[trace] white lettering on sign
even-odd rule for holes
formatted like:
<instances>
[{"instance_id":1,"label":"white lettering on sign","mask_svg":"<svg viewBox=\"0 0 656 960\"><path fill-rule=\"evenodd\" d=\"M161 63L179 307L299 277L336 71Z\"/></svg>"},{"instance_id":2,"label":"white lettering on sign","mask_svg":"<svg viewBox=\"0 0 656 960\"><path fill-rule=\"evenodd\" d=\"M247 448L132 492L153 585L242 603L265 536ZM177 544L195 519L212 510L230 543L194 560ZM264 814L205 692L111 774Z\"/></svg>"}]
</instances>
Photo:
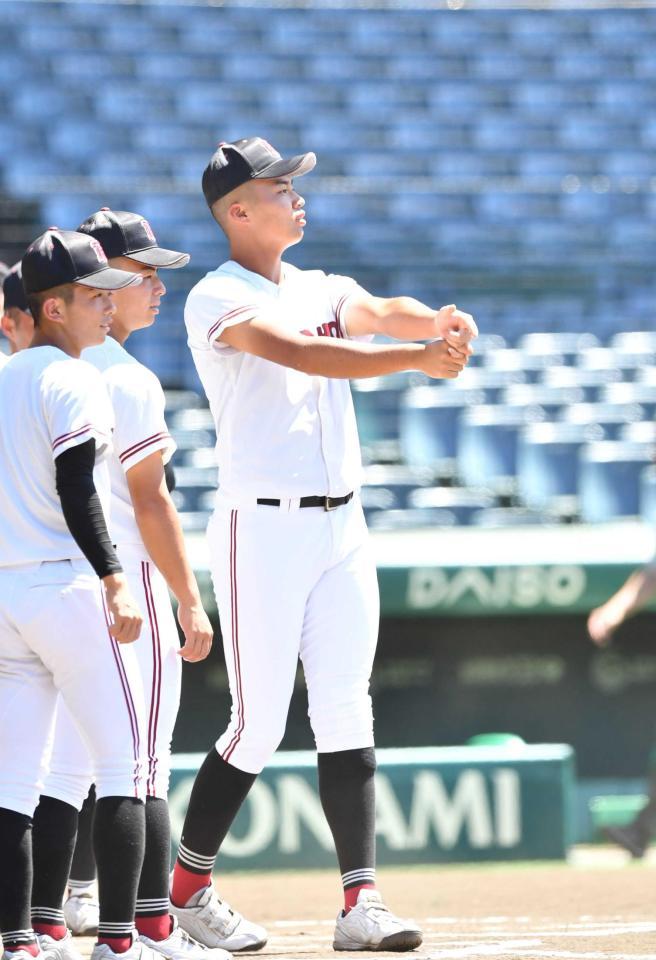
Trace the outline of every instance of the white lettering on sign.
<instances>
[{"instance_id":1,"label":"white lettering on sign","mask_svg":"<svg viewBox=\"0 0 656 960\"><path fill-rule=\"evenodd\" d=\"M540 606L549 606L559 608L571 606L581 598L586 588L586 573L583 567L572 565L558 565L549 567L534 566L514 567L501 567L488 570L475 567L461 569L451 573L439 568L418 568L408 571L407 602L410 609L426 609L438 607L453 607L468 596L475 599L483 607L502 609L516 607L528 609Z\"/></svg>"},{"instance_id":2,"label":"white lettering on sign","mask_svg":"<svg viewBox=\"0 0 656 960\"><path fill-rule=\"evenodd\" d=\"M299 851L302 845L301 826L305 826L324 849L334 849L333 839L323 811L319 797L311 784L300 775L282 775L276 782L280 817L279 848L283 853L293 853Z\"/></svg>"},{"instance_id":3,"label":"white lettering on sign","mask_svg":"<svg viewBox=\"0 0 656 960\"><path fill-rule=\"evenodd\" d=\"M521 841L522 829L520 776L516 770L500 767L493 770L489 779L478 769L464 769L449 790L438 772L419 768L414 774L407 816L389 777L382 772L376 775L376 833L390 850L403 851L423 850L434 844L449 851L461 842L474 849L485 849L496 846L510 849ZM222 855L236 859L255 857L273 846L286 855L298 854L304 846L304 830L325 850L335 849L315 787L299 774L281 774L271 786L260 779L255 782L245 802L246 828L242 835L228 834L221 848ZM170 792L169 802L174 840L179 841L184 816L193 784L193 777L189 775Z\"/></svg>"}]
</instances>

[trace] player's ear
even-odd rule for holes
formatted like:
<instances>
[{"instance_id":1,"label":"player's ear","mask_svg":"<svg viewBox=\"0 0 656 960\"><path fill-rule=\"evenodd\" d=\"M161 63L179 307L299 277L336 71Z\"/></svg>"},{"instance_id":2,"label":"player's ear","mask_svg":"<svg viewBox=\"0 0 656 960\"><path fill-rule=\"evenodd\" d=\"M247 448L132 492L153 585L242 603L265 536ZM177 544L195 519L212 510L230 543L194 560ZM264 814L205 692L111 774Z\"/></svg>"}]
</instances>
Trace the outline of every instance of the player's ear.
<instances>
[{"instance_id":1,"label":"player's ear","mask_svg":"<svg viewBox=\"0 0 656 960\"><path fill-rule=\"evenodd\" d=\"M41 317L49 322L58 323L63 323L66 315L65 306L65 302L63 298L59 296L51 296L43 301L41 308Z\"/></svg>"},{"instance_id":2,"label":"player's ear","mask_svg":"<svg viewBox=\"0 0 656 960\"><path fill-rule=\"evenodd\" d=\"M0 328L5 336L11 341L15 333L16 325L14 319L5 311L0 317Z\"/></svg>"},{"instance_id":3,"label":"player's ear","mask_svg":"<svg viewBox=\"0 0 656 960\"><path fill-rule=\"evenodd\" d=\"M227 215L230 222L242 223L248 220L249 218L248 212L242 204L238 202L234 202L228 209Z\"/></svg>"}]
</instances>

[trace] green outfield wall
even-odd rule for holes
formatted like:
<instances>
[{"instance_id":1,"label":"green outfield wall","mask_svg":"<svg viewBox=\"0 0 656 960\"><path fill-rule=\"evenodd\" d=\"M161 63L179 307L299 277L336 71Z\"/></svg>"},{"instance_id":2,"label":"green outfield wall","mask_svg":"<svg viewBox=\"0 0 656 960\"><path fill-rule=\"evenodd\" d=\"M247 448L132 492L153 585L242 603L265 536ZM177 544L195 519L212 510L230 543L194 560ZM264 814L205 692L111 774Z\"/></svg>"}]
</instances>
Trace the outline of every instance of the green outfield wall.
<instances>
[{"instance_id":1,"label":"green outfield wall","mask_svg":"<svg viewBox=\"0 0 656 960\"><path fill-rule=\"evenodd\" d=\"M572 749L564 745L538 745L501 749L497 747L435 748L378 751L377 796L377 858L380 865L469 861L563 858L571 841L574 780L574 758ZM300 868L335 866L334 846L318 797L315 753L302 751L277 754L255 783L221 851L220 870ZM193 780L204 755L175 755L170 792L173 840L177 843Z\"/></svg>"},{"instance_id":2,"label":"green outfield wall","mask_svg":"<svg viewBox=\"0 0 656 960\"><path fill-rule=\"evenodd\" d=\"M562 526L503 530L427 530L414 533L372 534L381 588L382 609L379 644L372 679L377 745L387 748L461 745L477 733L505 729L519 734L529 743L568 743L574 747L580 776L597 778L642 777L653 741L656 700L656 628L653 612L646 612L623 625L613 646L600 650L591 643L586 631L587 612L617 589L630 572L653 556L653 531L635 521L591 527ZM205 751L229 722L229 691L219 634L209 661L184 668L183 703L174 739L174 749L181 752ZM313 748L303 676L299 668L282 749L307 751ZM189 541L194 564L213 609L204 537Z\"/></svg>"}]
</instances>

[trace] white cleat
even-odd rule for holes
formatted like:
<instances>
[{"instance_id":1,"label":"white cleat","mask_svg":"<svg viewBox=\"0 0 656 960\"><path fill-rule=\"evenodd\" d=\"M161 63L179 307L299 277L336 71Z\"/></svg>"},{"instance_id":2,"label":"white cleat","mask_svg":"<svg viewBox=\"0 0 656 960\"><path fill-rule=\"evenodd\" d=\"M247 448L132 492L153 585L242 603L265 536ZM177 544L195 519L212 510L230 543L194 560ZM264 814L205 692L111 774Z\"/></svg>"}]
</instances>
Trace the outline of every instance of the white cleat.
<instances>
[{"instance_id":1,"label":"white cleat","mask_svg":"<svg viewBox=\"0 0 656 960\"><path fill-rule=\"evenodd\" d=\"M152 951L149 946L144 943L133 934L133 939L130 947L127 951L120 953L116 953L106 944L95 943L90 956L90 960L160 960L160 956Z\"/></svg>"},{"instance_id":2,"label":"white cleat","mask_svg":"<svg viewBox=\"0 0 656 960\"><path fill-rule=\"evenodd\" d=\"M392 914L383 903L378 891L365 888L359 892L357 903L347 914L339 913L337 919L333 947L337 951L407 951L417 948L422 942L422 933L415 921L401 919Z\"/></svg>"},{"instance_id":3,"label":"white cleat","mask_svg":"<svg viewBox=\"0 0 656 960\"><path fill-rule=\"evenodd\" d=\"M211 948L204 945L191 938L188 933L181 928L175 918L173 918L174 926L168 938L160 941L155 941L140 933L139 937L151 950L168 960L232 960L231 954L224 949L215 947Z\"/></svg>"},{"instance_id":4,"label":"white cleat","mask_svg":"<svg viewBox=\"0 0 656 960\"><path fill-rule=\"evenodd\" d=\"M95 886L81 892L71 893L63 904L63 910L65 921L67 926L75 936L97 936L99 917L99 905Z\"/></svg>"},{"instance_id":5,"label":"white cleat","mask_svg":"<svg viewBox=\"0 0 656 960\"><path fill-rule=\"evenodd\" d=\"M180 927L199 943L211 948L219 948L233 952L259 950L266 944L267 933L264 928L248 921L226 903L218 898L211 885L195 893L183 908L171 903L170 911L178 920Z\"/></svg>"},{"instance_id":6,"label":"white cleat","mask_svg":"<svg viewBox=\"0 0 656 960\"><path fill-rule=\"evenodd\" d=\"M1 955L1 960L43 960L43 954L39 953L36 958L24 948L18 948L20 949L10 951L8 950L4 950Z\"/></svg>"},{"instance_id":7,"label":"white cleat","mask_svg":"<svg viewBox=\"0 0 656 960\"><path fill-rule=\"evenodd\" d=\"M37 934L37 939L43 956L48 960L82 960L82 955L74 944L70 929L63 938L57 940L46 934Z\"/></svg>"}]
</instances>

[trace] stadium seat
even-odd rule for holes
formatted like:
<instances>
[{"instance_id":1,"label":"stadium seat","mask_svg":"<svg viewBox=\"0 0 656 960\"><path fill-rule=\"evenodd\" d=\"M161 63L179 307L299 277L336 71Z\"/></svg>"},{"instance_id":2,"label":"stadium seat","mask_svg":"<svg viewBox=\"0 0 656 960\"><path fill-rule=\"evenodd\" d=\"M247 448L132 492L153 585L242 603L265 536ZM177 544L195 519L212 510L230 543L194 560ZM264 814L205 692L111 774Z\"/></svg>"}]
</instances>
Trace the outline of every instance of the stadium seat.
<instances>
[{"instance_id":1,"label":"stadium seat","mask_svg":"<svg viewBox=\"0 0 656 960\"><path fill-rule=\"evenodd\" d=\"M397 441L399 434L399 413L403 394L407 381L400 377L390 377L386 378L372 378L353 381L351 387L361 445L366 448L374 446L382 441Z\"/></svg>"},{"instance_id":2,"label":"stadium seat","mask_svg":"<svg viewBox=\"0 0 656 960\"><path fill-rule=\"evenodd\" d=\"M639 501L639 509L641 517L651 525L656 528L656 466L652 465L646 467L641 471L640 478Z\"/></svg>"},{"instance_id":3,"label":"stadium seat","mask_svg":"<svg viewBox=\"0 0 656 960\"><path fill-rule=\"evenodd\" d=\"M457 450L458 429L463 411L469 406L482 404L485 394L479 390L460 390L436 389L430 386L422 386L408 390L403 396L400 405L398 427L401 459L410 466L429 467L440 473L451 472L454 467Z\"/></svg>"},{"instance_id":4,"label":"stadium seat","mask_svg":"<svg viewBox=\"0 0 656 960\"><path fill-rule=\"evenodd\" d=\"M429 508L417 508L382 510L375 510L367 514L367 524L371 530L402 530L432 527L455 527L458 521L455 514L447 509Z\"/></svg>"},{"instance_id":5,"label":"stadium seat","mask_svg":"<svg viewBox=\"0 0 656 960\"><path fill-rule=\"evenodd\" d=\"M500 493L513 492L515 485L516 463L519 432L526 424L544 419L544 412L537 408L490 406L479 406L465 411L462 417L457 444L457 472L463 483L468 486L491 489Z\"/></svg>"},{"instance_id":6,"label":"stadium seat","mask_svg":"<svg viewBox=\"0 0 656 960\"><path fill-rule=\"evenodd\" d=\"M613 440L605 440L585 445L581 451L579 490L580 514L584 522L604 522L618 517L637 516L640 512L640 480L642 471L652 458L651 445Z\"/></svg>"},{"instance_id":7,"label":"stadium seat","mask_svg":"<svg viewBox=\"0 0 656 960\"><path fill-rule=\"evenodd\" d=\"M472 515L472 525L483 527L508 527L551 524L555 523L555 518L551 514L523 507L496 507L477 511Z\"/></svg>"},{"instance_id":8,"label":"stadium seat","mask_svg":"<svg viewBox=\"0 0 656 960\"><path fill-rule=\"evenodd\" d=\"M603 428L606 439L617 439L625 425L638 422L644 419L645 413L644 409L640 404L628 402L624 403L598 402L596 403L580 403L565 407L562 413L562 420L566 423L578 425L597 425Z\"/></svg>"},{"instance_id":9,"label":"stadium seat","mask_svg":"<svg viewBox=\"0 0 656 960\"><path fill-rule=\"evenodd\" d=\"M548 418L558 418L565 409L571 406L582 402L584 396L582 388L576 387L549 386L537 383L529 384L516 384L508 386L502 393L500 399L503 404L517 407L526 406L535 406L540 407Z\"/></svg>"},{"instance_id":10,"label":"stadium seat","mask_svg":"<svg viewBox=\"0 0 656 960\"><path fill-rule=\"evenodd\" d=\"M459 525L469 524L474 513L479 510L488 509L496 506L496 498L488 491L466 488L435 486L429 487L418 487L409 493L408 502L410 508L425 510L442 510L451 513Z\"/></svg>"},{"instance_id":11,"label":"stadium seat","mask_svg":"<svg viewBox=\"0 0 656 960\"><path fill-rule=\"evenodd\" d=\"M363 494L363 505L367 508L375 507L381 509L405 509L410 506L409 497L412 491L422 486L430 486L433 481L433 472L429 470L396 465L376 465L365 467L364 473Z\"/></svg>"},{"instance_id":12,"label":"stadium seat","mask_svg":"<svg viewBox=\"0 0 656 960\"><path fill-rule=\"evenodd\" d=\"M572 513L578 489L579 453L583 444L604 439L604 431L598 424L572 423L554 423L546 422L529 425L520 434L517 455L517 490L521 501L529 507L539 509L552 509L556 512Z\"/></svg>"}]
</instances>

